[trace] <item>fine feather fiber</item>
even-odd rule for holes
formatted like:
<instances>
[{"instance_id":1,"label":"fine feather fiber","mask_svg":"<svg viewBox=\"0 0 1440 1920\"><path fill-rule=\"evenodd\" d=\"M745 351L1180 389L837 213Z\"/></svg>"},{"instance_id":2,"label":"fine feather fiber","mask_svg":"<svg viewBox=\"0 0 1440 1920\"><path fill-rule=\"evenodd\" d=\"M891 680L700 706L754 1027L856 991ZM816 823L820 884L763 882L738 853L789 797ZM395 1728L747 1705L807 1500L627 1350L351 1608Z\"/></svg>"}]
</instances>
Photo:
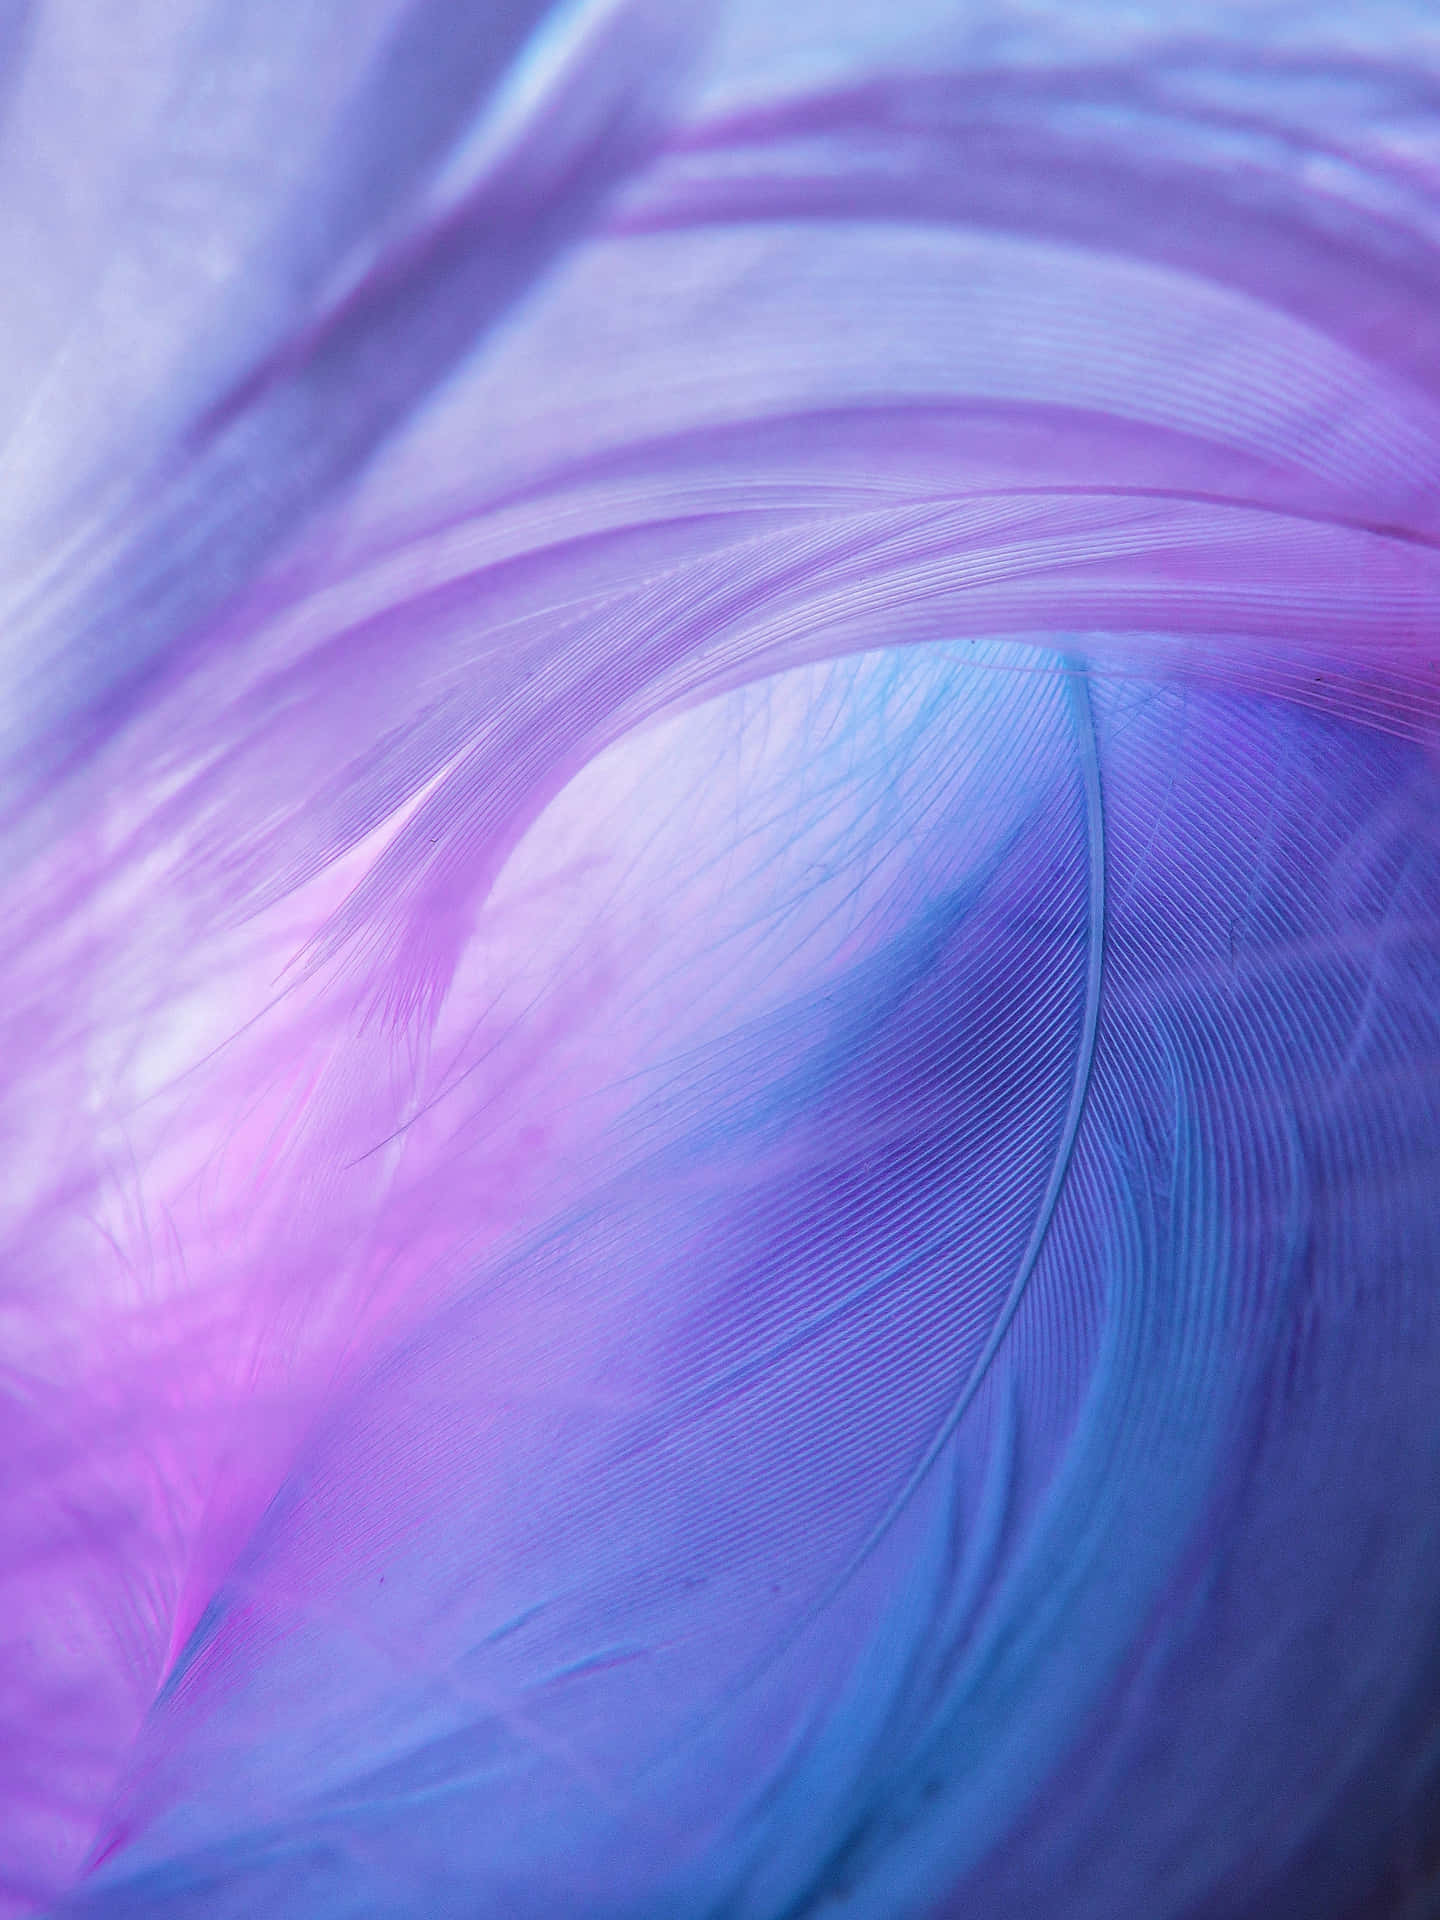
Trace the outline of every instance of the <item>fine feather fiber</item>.
<instances>
[{"instance_id":1,"label":"fine feather fiber","mask_svg":"<svg viewBox=\"0 0 1440 1920\"><path fill-rule=\"evenodd\" d=\"M0 836L0 1128L0 1920L1117 1920L1417 1920L1440 1909L1440 37L1429 6L1014 0L10 0L0 8Z\"/></svg>"}]
</instances>

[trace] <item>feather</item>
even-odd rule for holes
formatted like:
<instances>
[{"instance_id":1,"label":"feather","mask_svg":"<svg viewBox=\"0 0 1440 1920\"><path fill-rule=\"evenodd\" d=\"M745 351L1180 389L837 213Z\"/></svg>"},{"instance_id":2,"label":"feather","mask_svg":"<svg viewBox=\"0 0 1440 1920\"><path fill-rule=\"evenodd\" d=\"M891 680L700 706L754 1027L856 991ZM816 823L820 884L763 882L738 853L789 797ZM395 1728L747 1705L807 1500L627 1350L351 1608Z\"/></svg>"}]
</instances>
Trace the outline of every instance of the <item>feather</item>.
<instances>
[{"instance_id":1,"label":"feather","mask_svg":"<svg viewBox=\"0 0 1440 1920\"><path fill-rule=\"evenodd\" d=\"M839 1903L858 1916L1368 1916L1419 1910L1432 1885L1440 1602L1440 1307L1440 770L1437 741L1437 47L1421 12L1086 6L716 8L714 21L657 5L145 6L93 129L95 26L58 0L21 17L2 168L34 218L46 121L79 179L16 313L5 385L6 877L0 1596L0 1914L126 1920L502 1915L508 1920L796 1920Z\"/></svg>"}]
</instances>

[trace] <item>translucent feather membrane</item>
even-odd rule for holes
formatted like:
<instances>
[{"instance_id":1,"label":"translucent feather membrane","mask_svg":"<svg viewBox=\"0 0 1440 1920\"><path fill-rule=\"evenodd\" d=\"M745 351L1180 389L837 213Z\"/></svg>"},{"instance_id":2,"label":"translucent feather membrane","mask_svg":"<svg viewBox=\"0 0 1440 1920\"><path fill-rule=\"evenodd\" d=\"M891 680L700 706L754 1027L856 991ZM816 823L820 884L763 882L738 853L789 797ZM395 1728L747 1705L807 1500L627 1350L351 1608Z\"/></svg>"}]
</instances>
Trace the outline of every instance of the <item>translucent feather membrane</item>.
<instances>
[{"instance_id":1,"label":"translucent feather membrane","mask_svg":"<svg viewBox=\"0 0 1440 1920\"><path fill-rule=\"evenodd\" d=\"M56 0L1 12L0 250L15 288L1 373L5 887L0 1326L0 1913L80 1919L799 1920L803 1915L1346 1920L1430 1911L1440 1727L1440 1212L1440 521L1440 47L1423 11L1093 6L719 6L145 1L114 17Z\"/></svg>"}]
</instances>

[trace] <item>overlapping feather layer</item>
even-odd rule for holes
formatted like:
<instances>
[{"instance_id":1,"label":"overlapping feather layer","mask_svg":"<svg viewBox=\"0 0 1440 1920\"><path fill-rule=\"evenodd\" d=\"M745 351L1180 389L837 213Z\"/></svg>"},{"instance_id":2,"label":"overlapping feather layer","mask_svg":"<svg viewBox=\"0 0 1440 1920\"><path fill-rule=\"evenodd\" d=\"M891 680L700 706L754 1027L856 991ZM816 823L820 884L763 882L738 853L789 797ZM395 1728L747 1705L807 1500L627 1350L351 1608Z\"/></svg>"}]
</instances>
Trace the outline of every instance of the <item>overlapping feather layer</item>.
<instances>
[{"instance_id":1,"label":"overlapping feather layer","mask_svg":"<svg viewBox=\"0 0 1440 1920\"><path fill-rule=\"evenodd\" d=\"M1440 1204L1440 136L1440 45L1422 9L991 7L605 5L144 0L117 19L61 1L8 9L0 241L14 284L1 377L5 836L0 1912L144 1919L799 1920L800 1915L1337 1916L1427 1911L1440 1720Z\"/></svg>"}]
</instances>

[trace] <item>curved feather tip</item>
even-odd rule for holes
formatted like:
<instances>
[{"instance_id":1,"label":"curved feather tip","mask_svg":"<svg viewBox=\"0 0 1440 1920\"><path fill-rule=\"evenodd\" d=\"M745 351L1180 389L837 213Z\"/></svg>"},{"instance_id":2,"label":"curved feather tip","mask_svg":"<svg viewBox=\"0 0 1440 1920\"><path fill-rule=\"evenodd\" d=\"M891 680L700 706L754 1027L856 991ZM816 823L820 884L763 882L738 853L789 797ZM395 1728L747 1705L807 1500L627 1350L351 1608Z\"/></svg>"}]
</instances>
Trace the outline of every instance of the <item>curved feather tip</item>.
<instances>
[{"instance_id":1,"label":"curved feather tip","mask_svg":"<svg viewBox=\"0 0 1440 1920\"><path fill-rule=\"evenodd\" d=\"M141 0L121 10L18 0L0 10L0 257L9 262L0 381L0 830L5 835L0 1340L0 1916L106 1920L795 1920L841 1910L862 1920L1400 1920L1440 1899L1440 673L1440 39L1426 7L911 0L596 0Z\"/></svg>"}]
</instances>

